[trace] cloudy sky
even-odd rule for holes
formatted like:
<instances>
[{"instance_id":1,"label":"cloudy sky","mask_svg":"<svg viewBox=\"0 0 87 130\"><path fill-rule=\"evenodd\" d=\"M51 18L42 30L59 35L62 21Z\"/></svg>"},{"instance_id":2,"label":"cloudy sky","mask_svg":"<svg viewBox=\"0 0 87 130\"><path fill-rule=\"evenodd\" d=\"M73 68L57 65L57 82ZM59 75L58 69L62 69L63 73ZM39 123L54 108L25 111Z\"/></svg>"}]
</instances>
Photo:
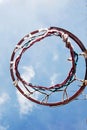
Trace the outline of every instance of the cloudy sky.
<instances>
[{"instance_id":1,"label":"cloudy sky","mask_svg":"<svg viewBox=\"0 0 87 130\"><path fill-rule=\"evenodd\" d=\"M75 130L87 130L87 100L77 100L70 103L64 106L52 108L41 106L31 102L24 98L16 89L13 85L12 82L9 69L10 59L13 50L18 41L24 36L30 32L38 29L46 27L55 26L67 29L78 37L79 37L86 47L87 45L87 22L86 24L87 18L87 0L52 0L54 1L46 0L0 0L0 62L0 118L0 130L42 130L68 130L66 129ZM49 39L47 45L44 44L40 46L37 45L33 48L27 59L26 54L23 58L22 65L23 73L23 77L28 81L32 81L36 84L49 85L56 83L59 81L61 76L64 70L62 66L61 69L57 69L57 66L62 64L58 64L58 60L59 62L61 53L59 48L59 51L57 44L49 47ZM64 58L62 55L61 59L62 63ZM40 47L38 52L37 46ZM80 68L84 73L83 68ZM86 90L84 92L86 95ZM37 58L38 56L39 54L39 58ZM69 68L67 68L67 66L65 70ZM30 74L28 77L28 73Z\"/></svg>"}]
</instances>

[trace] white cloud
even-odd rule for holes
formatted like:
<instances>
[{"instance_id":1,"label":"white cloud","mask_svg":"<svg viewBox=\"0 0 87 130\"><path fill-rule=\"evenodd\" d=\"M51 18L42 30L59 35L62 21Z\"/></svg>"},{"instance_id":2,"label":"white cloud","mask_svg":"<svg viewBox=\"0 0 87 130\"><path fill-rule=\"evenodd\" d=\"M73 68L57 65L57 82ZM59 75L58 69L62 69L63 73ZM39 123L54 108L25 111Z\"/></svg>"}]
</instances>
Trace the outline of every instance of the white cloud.
<instances>
[{"instance_id":1,"label":"white cloud","mask_svg":"<svg viewBox=\"0 0 87 130\"><path fill-rule=\"evenodd\" d=\"M28 82L32 81L31 80L35 75L35 74L34 70L32 66L26 67L28 66L24 66L23 68L24 72L22 75L22 78Z\"/></svg>"},{"instance_id":2,"label":"white cloud","mask_svg":"<svg viewBox=\"0 0 87 130\"><path fill-rule=\"evenodd\" d=\"M50 77L51 85L54 85L56 83L58 76L58 75L59 74L55 73Z\"/></svg>"},{"instance_id":3,"label":"white cloud","mask_svg":"<svg viewBox=\"0 0 87 130\"><path fill-rule=\"evenodd\" d=\"M21 116L22 115L26 115L33 111L33 109L36 105L36 104L32 102L27 99L21 94L19 93L21 92L17 91L17 95L19 106ZM28 67L24 66L23 69L24 69L24 73L22 74L22 78L23 78L28 82L32 81L31 80L35 75L35 73L33 67L31 66ZM35 95L32 96L37 98L38 96L37 92ZM23 89L23 91L24 91L24 90Z\"/></svg>"},{"instance_id":4,"label":"white cloud","mask_svg":"<svg viewBox=\"0 0 87 130\"><path fill-rule=\"evenodd\" d=\"M5 109L2 109L6 107L6 104L7 102L10 98L8 94L4 92L4 94L3 92L0 96L0 120L2 120L4 113L3 115L3 110ZM10 125L4 125L0 123L0 130L8 130L9 126Z\"/></svg>"},{"instance_id":5,"label":"white cloud","mask_svg":"<svg viewBox=\"0 0 87 130\"><path fill-rule=\"evenodd\" d=\"M4 0L0 0L0 3L4 2L2 1Z\"/></svg>"},{"instance_id":6,"label":"white cloud","mask_svg":"<svg viewBox=\"0 0 87 130\"><path fill-rule=\"evenodd\" d=\"M53 56L53 61L57 61L59 57L57 53L56 52Z\"/></svg>"},{"instance_id":7,"label":"white cloud","mask_svg":"<svg viewBox=\"0 0 87 130\"><path fill-rule=\"evenodd\" d=\"M8 130L9 126L6 126L0 125L0 130Z\"/></svg>"},{"instance_id":8,"label":"white cloud","mask_svg":"<svg viewBox=\"0 0 87 130\"><path fill-rule=\"evenodd\" d=\"M52 5L50 6L52 6L57 3L60 3L56 6L60 7L58 6L61 5L59 4L64 5L66 4L70 1L68 0L63 1L63 2L59 0L55 0L50 2L50 0L44 0L40 1L42 0L38 0L34 1L36 0L29 0L31 1L27 0L23 1L25 0L0 0L1 2L10 1L12 3L19 3L24 4L24 3L29 5L32 5L34 7L38 5L43 5L44 7L44 5L48 6ZM30 6L30 7L31 7L32 6ZM50 4L50 5L49 5L49 4Z\"/></svg>"},{"instance_id":9,"label":"white cloud","mask_svg":"<svg viewBox=\"0 0 87 130\"><path fill-rule=\"evenodd\" d=\"M3 4L9 1L10 0L0 0L0 4Z\"/></svg>"},{"instance_id":10,"label":"white cloud","mask_svg":"<svg viewBox=\"0 0 87 130\"><path fill-rule=\"evenodd\" d=\"M60 4L57 4L57 7L60 8L62 8L60 7L65 5L70 1L68 0L63 1L63 2L59 0L55 0L50 2L50 0L42 0L44 1L38 0L39 1L35 3L39 3L39 5L41 5L45 6L43 5L48 6L48 8L51 7L53 8L55 4L56 5L56 3L58 3ZM32 1L34 4L34 0ZM54 7L54 9L55 9L55 8Z\"/></svg>"},{"instance_id":11,"label":"white cloud","mask_svg":"<svg viewBox=\"0 0 87 130\"><path fill-rule=\"evenodd\" d=\"M35 106L35 104L27 99L22 95L18 92L20 91L17 91L17 95L19 104L20 111L20 115L26 115L33 111L33 109Z\"/></svg>"},{"instance_id":12,"label":"white cloud","mask_svg":"<svg viewBox=\"0 0 87 130\"><path fill-rule=\"evenodd\" d=\"M63 1L63 2L59 0L55 0L50 2L50 0L41 0L43 1L39 0L35 1L35 0L30 1L26 0L27 2L31 4L36 6L39 5L47 6L48 8L52 6L52 9L54 5L56 5L56 3L58 3L60 4L57 4L57 7L61 8L59 7L61 6L68 5L66 4L70 1L68 0Z\"/></svg>"},{"instance_id":13,"label":"white cloud","mask_svg":"<svg viewBox=\"0 0 87 130\"><path fill-rule=\"evenodd\" d=\"M4 2L3 0L0 0L0 4Z\"/></svg>"},{"instance_id":14,"label":"white cloud","mask_svg":"<svg viewBox=\"0 0 87 130\"><path fill-rule=\"evenodd\" d=\"M1 105L5 104L8 100L9 99L9 95L6 93L2 93L2 95L0 97L0 105Z\"/></svg>"}]
</instances>

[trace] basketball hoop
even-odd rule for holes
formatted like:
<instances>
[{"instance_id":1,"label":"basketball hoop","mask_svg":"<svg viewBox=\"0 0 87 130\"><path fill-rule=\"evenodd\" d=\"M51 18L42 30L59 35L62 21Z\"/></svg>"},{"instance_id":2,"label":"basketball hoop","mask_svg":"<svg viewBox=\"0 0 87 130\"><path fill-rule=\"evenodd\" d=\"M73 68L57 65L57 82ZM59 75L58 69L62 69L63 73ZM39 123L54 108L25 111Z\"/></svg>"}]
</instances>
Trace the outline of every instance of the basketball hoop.
<instances>
[{"instance_id":1,"label":"basketball hoop","mask_svg":"<svg viewBox=\"0 0 87 130\"><path fill-rule=\"evenodd\" d=\"M14 50L11 57L10 64L10 71L12 79L14 85L20 92L23 95L28 99L38 104L48 106L57 106L66 104L74 100L82 93L85 88L87 84L87 51L83 44L75 35L68 31L64 29L56 27L49 27L51 28L46 28L37 30L30 33L23 37L18 43L14 49ZM47 37L51 37L53 36L60 37L65 45L65 49L66 48L69 50L70 54L70 58L68 58L68 63L70 60L71 64L71 68L65 79L62 83L59 84L59 83L48 87L40 85L34 85L31 83L24 80L19 71L18 67L21 59L23 55L26 50L30 49L33 45ZM79 59L82 55L84 58L86 68L85 66L85 73L83 79L79 79L77 76L77 67ZM81 52L80 53L76 52L76 51L73 46L72 41L74 41L75 45L76 45L80 48ZM79 87L72 86L74 85L71 85L78 81ZM36 98L35 94L38 94L38 97ZM76 89L75 92L72 90ZM56 99L53 97L57 97ZM57 96L54 96L55 95Z\"/></svg>"}]
</instances>

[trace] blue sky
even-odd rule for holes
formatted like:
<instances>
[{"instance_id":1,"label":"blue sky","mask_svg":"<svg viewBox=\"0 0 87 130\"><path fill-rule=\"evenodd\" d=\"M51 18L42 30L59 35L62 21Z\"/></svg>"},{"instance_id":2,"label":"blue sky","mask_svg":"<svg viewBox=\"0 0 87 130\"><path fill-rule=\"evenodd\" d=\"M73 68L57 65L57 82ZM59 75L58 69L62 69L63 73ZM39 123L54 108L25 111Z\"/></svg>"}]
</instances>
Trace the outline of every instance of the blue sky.
<instances>
[{"instance_id":1,"label":"blue sky","mask_svg":"<svg viewBox=\"0 0 87 130\"><path fill-rule=\"evenodd\" d=\"M80 100L74 101L64 106L52 108L48 107L40 106L36 104L29 101L22 96L18 92L13 85L11 80L9 68L10 58L13 50L18 41L25 35L34 30L46 27L55 26L64 28L70 31L78 37L79 37L86 47L87 45L87 22L86 24L87 18L87 1L85 0L52 0L54 1L46 0L0 0L0 62L0 118L0 130L20 130L18 129L25 130L68 130L66 129L74 130L87 130L87 100ZM34 46L29 58L29 63L25 54L24 61L22 61L23 68L24 72L23 75L27 81L32 81L37 84L39 83L48 85L58 81L56 80L63 74L64 68L60 69L55 69L54 65L56 66L62 64L58 64L60 57L61 52L58 50L58 46L55 44L52 48L48 43L46 46L41 43L39 47L43 49L39 52L36 46ZM81 73L84 72L83 69L84 66L81 65ZM83 93L87 93L86 89ZM28 72L30 74L28 77ZM39 73L37 70L38 67ZM37 80L40 78L40 81ZM45 52L43 56L43 52ZM39 54L39 58L37 58ZM62 59L64 58L62 55ZM50 66L49 68L49 64L51 64ZM44 64L46 67L45 69ZM53 64L50 63L55 63Z\"/></svg>"}]
</instances>

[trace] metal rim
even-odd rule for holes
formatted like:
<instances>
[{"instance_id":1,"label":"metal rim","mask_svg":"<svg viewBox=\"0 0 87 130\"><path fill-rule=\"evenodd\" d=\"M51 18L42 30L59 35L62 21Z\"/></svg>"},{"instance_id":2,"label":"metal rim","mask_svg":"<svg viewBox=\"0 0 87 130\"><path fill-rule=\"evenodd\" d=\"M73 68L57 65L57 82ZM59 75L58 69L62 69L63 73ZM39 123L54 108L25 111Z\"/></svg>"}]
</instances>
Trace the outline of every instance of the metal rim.
<instances>
[{"instance_id":1,"label":"metal rim","mask_svg":"<svg viewBox=\"0 0 87 130\"><path fill-rule=\"evenodd\" d=\"M76 93L70 97L69 98L62 101L56 102L50 102L52 103L46 102L41 102L32 98L28 96L24 92L18 84L16 83L15 85L16 87L21 93L23 95L30 100L38 104L48 106L57 106L66 104L73 100L82 93L83 89L84 90L86 86L85 84L82 84L80 88L79 87L78 91L74 92ZM68 31L64 29L56 27L51 27L47 30L51 30L50 31L54 29L54 30L66 33L66 35L67 33L69 37L74 40L77 45L79 46L83 53L84 51L85 53L86 49L83 44L75 35ZM13 67L13 63L15 55L15 53L17 52L13 51L10 62L10 71L13 82L15 81L15 79ZM29 83L27 83L22 79L20 77L20 75L17 68L19 63L20 59L18 59L17 58L15 67L17 71L16 70L16 74L17 78L20 78L21 80L23 82L27 84ZM85 74L84 80L87 80L87 58L85 58L86 69ZM72 62L72 68L70 69L74 68L73 65L74 66L73 51L72 47L71 46L71 50L72 60L73 58ZM17 45L18 46L22 45L20 44L25 40L23 39L29 36L29 34L28 34L23 38L21 39ZM29 33L32 35L37 33L41 30L36 30L36 31ZM24 53L28 47L24 49L23 52ZM40 39L36 39L38 40L33 43L40 41ZM29 84L31 86L29 87L34 87L33 85ZM46 87L42 87L45 89L47 89ZM52 86L50 87L49 88L50 89L52 88ZM14 50L18 48L16 46L16 48ZM33 45L32 43L31 47ZM56 85L54 86L53 87L57 86ZM40 85L39 87L41 87Z\"/></svg>"}]
</instances>

